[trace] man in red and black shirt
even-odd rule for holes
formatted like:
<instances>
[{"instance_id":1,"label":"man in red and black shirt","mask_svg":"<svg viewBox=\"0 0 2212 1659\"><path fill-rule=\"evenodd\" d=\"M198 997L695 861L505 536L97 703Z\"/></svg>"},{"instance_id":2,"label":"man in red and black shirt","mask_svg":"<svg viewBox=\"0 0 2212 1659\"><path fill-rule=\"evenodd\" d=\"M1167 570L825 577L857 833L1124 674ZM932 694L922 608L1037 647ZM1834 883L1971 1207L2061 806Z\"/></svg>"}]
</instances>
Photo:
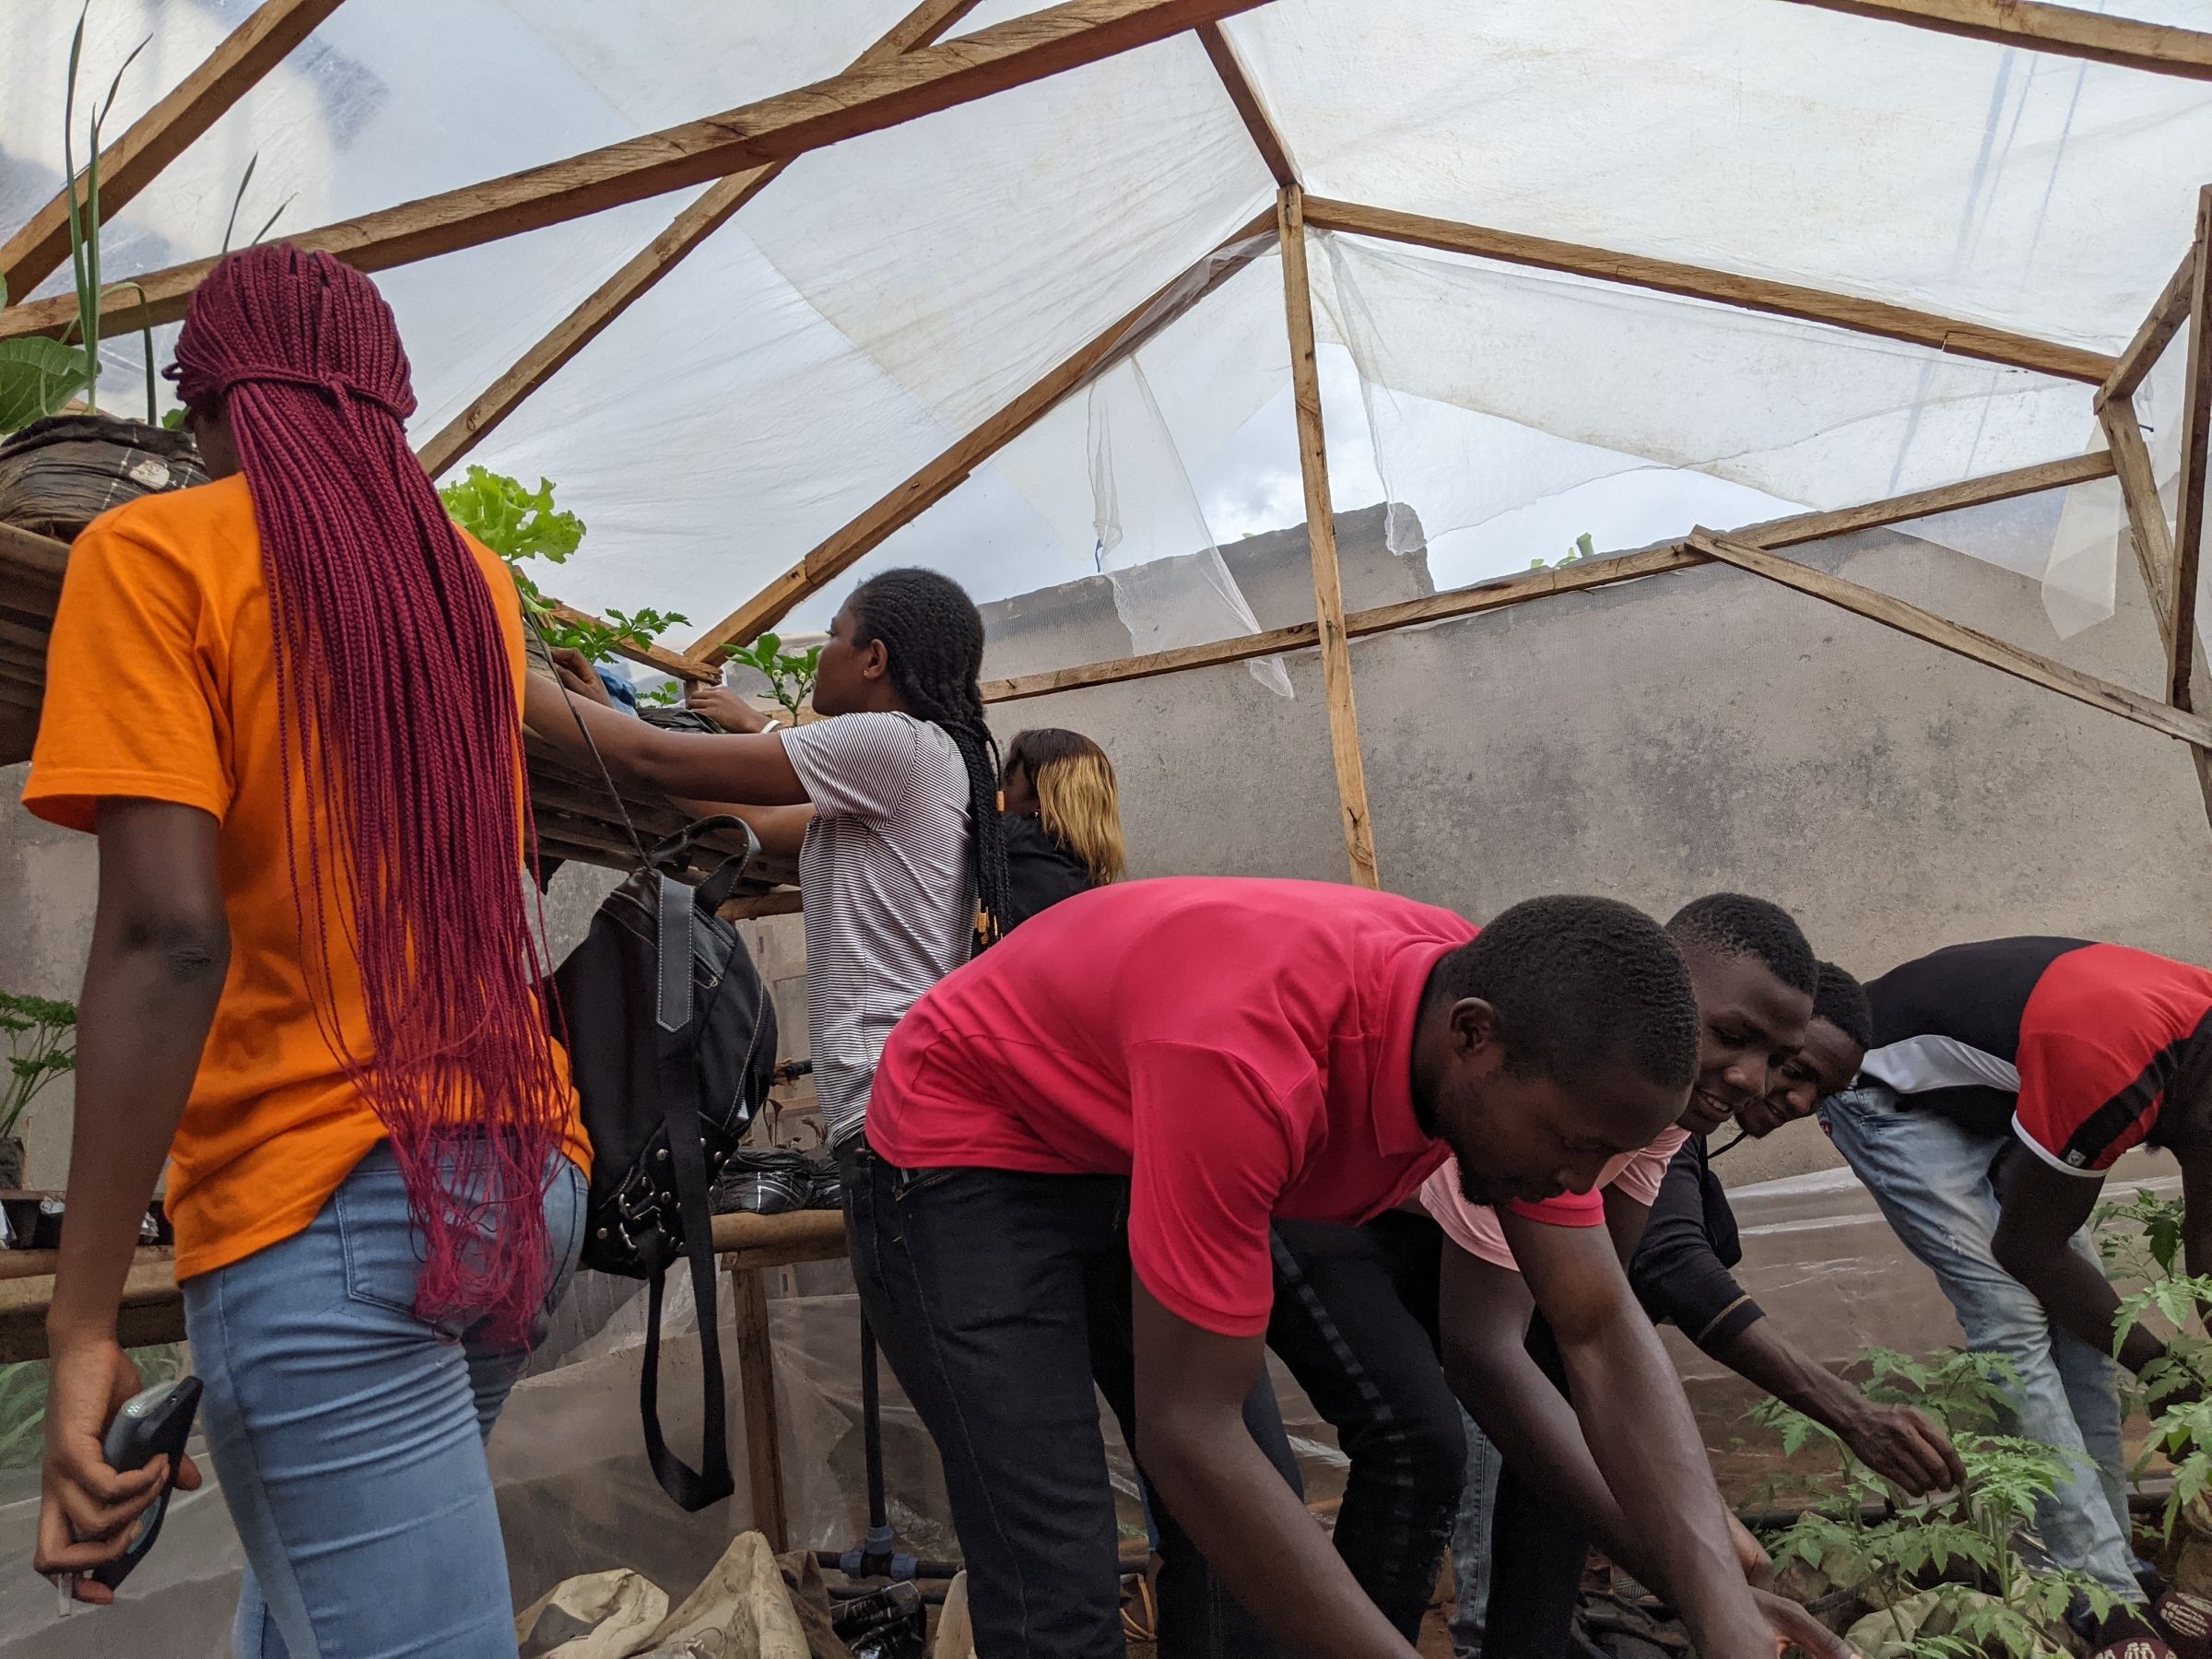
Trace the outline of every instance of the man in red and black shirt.
<instances>
[{"instance_id":1,"label":"man in red and black shirt","mask_svg":"<svg viewBox=\"0 0 2212 1659\"><path fill-rule=\"evenodd\" d=\"M2020 937L1950 947L1902 965L1867 984L1874 1030L1853 1084L1822 1101L1821 1121L1906 1244L1934 1271L1973 1348L2003 1355L2019 1374L2019 1431L2074 1453L2083 1466L2039 1512L2039 1533L2057 1562L2093 1576L2125 1602L2141 1601L2128 1542L2120 1429L2111 1356L2118 1300L2085 1230L2112 1162L2135 1145L2164 1146L2180 1159L2190 1209L2186 1240L2192 1266L2212 1263L2212 1137L2206 1111L2212 1075L2212 971L2136 949L2066 938ZM2164 1353L2155 1335L2137 1325L2119 1354L2137 1372Z\"/></svg>"},{"instance_id":2,"label":"man in red and black shirt","mask_svg":"<svg viewBox=\"0 0 2212 1659\"><path fill-rule=\"evenodd\" d=\"M1366 1596L1244 1425L1243 1405L1261 1371L1273 1288L1269 1233L1278 1218L1359 1222L1400 1202L1453 1152L1469 1197L1502 1207L1535 1298L1558 1332L1589 1445L1649 1559L1712 1659L1769 1659L1769 1615L1745 1585L1706 1458L1674 1372L1626 1285L1605 1230L1524 1223L1516 1207L1590 1187L1607 1160L1641 1147L1680 1113L1696 1067L1695 1005L1682 959L1651 920L1610 900L1553 898L1513 907L1482 931L1448 912L1351 887L1238 880L1169 880L1108 888L1065 900L938 984L892 1035L869 1103L869 1164L849 1195L855 1270L866 1315L942 1453L982 1659L1108 1659L1120 1654L1114 1515L1092 1393L1094 1376L1139 1453L1163 1534L1162 1653L1264 1654L1277 1650L1223 1594L1178 1593L1204 1576L1190 1544L1284 1651L1413 1659L1414 1649Z\"/></svg>"}]
</instances>

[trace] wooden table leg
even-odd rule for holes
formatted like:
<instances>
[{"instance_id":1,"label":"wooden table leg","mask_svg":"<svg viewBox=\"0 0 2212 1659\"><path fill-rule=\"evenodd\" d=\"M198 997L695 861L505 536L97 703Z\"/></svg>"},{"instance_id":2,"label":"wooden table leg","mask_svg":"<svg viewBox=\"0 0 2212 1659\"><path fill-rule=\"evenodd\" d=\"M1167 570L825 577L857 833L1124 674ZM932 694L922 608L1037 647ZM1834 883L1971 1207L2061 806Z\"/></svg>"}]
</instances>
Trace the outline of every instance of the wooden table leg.
<instances>
[{"instance_id":1,"label":"wooden table leg","mask_svg":"<svg viewBox=\"0 0 2212 1659\"><path fill-rule=\"evenodd\" d=\"M734 1296L738 1372L746 1430L748 1480L754 1525L777 1553L787 1548L789 1528L781 1457L779 1423L763 1269L733 1267L730 1274Z\"/></svg>"}]
</instances>

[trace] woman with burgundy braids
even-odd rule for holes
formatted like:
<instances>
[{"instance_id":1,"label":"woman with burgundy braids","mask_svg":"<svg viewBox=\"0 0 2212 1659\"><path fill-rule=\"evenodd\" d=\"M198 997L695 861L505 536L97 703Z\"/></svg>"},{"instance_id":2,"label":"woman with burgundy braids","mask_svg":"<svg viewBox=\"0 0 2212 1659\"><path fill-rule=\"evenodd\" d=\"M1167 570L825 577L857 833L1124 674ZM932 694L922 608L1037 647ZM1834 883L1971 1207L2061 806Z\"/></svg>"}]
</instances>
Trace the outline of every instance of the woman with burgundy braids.
<instances>
[{"instance_id":1,"label":"woman with burgundy braids","mask_svg":"<svg viewBox=\"0 0 2212 1659\"><path fill-rule=\"evenodd\" d=\"M162 1159L205 1434L248 1559L234 1639L239 1654L514 1653L506 1561L482 1441L577 1258L587 1156L563 1054L548 1037L535 989L545 969L525 893L519 601L495 558L452 524L406 441L410 371L389 310L368 279L326 255L268 244L224 259L194 295L171 369L214 483L138 500L102 515L75 543L49 652L47 700L25 800L34 813L99 836L100 898L80 1006L76 1119L64 1240L49 1324L52 1362L37 1566L95 1602L112 1594L76 1576L116 1555L164 1482L197 1485L190 1461L124 1476L105 1464L100 1437L138 1378L116 1338L117 1304Z\"/></svg>"}]
</instances>

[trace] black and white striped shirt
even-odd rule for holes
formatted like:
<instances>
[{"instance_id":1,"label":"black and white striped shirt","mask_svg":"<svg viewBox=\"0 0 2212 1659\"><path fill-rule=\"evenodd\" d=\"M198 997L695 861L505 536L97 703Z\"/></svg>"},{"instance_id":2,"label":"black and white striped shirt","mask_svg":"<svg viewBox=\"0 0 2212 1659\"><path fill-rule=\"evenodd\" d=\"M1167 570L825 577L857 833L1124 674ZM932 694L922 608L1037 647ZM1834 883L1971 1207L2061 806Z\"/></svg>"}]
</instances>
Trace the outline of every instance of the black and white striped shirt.
<instances>
[{"instance_id":1,"label":"black and white striped shirt","mask_svg":"<svg viewBox=\"0 0 2212 1659\"><path fill-rule=\"evenodd\" d=\"M941 728L900 712L863 712L832 717L782 733L784 748L815 809L801 854L811 1054L819 1101L832 1145L861 1129L877 1064L891 1030L924 992L967 958L971 941L969 779L957 747Z\"/></svg>"}]
</instances>

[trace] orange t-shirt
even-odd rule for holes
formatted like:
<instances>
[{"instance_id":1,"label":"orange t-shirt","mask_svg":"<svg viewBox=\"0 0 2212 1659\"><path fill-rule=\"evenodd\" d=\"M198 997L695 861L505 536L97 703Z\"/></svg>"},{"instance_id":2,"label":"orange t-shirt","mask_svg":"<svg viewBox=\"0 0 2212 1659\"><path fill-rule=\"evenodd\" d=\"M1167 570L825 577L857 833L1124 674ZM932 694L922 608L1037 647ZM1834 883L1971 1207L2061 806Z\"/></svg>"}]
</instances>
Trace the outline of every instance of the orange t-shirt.
<instances>
[{"instance_id":1,"label":"orange t-shirt","mask_svg":"<svg viewBox=\"0 0 2212 1659\"><path fill-rule=\"evenodd\" d=\"M141 500L102 514L74 543L48 653L45 701L24 802L34 814L67 828L92 830L102 797L148 798L202 808L219 820L220 877L231 945L227 975L189 1100L172 1143L166 1206L175 1226L179 1278L213 1271L304 1230L384 1130L326 1041L307 985L288 853L271 615L253 503L242 476ZM467 539L488 582L512 665L519 708L525 665L517 593L493 553ZM355 1054L370 1053L359 981L340 944L331 965L333 1011ZM589 1147L571 1106L567 1153L588 1172ZM563 1089L568 1088L566 1055L555 1047Z\"/></svg>"}]
</instances>

